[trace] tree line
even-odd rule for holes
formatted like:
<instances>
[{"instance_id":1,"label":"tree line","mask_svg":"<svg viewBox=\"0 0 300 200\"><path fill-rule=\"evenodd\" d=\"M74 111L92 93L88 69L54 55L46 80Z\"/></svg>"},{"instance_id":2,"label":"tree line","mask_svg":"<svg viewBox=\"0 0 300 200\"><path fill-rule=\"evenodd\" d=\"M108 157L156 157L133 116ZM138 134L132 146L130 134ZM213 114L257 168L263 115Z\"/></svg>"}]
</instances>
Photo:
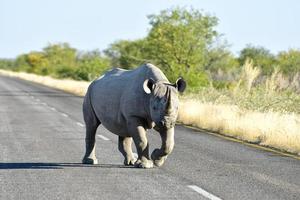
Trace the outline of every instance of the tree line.
<instances>
[{"instance_id":1,"label":"tree line","mask_svg":"<svg viewBox=\"0 0 300 200\"><path fill-rule=\"evenodd\" d=\"M224 86L223 82L230 82L235 73L239 73L246 60L251 59L254 65L260 67L263 76L270 76L275 69L279 70L287 76L291 76L300 71L300 49L292 49L274 55L268 49L258 46L248 45L236 56L229 50L229 46L220 33L215 30L218 23L218 18L195 9L178 8L163 10L158 14L148 15L150 29L146 37L134 40L122 40L114 42L106 49L102 51L97 50L89 51L80 51L72 47L67 43L49 44L40 51L34 51L24 54L18 56L14 59L0 59L0 68L4 68L17 71L23 71L45 75L50 75L59 78L71 78L77 80L84 80L91 81L107 70L113 67L119 67L127 69L132 69L146 62L150 62L161 68L170 80L173 81L179 76L183 76L187 81L191 89L207 85L213 82L220 86Z\"/></svg>"}]
</instances>

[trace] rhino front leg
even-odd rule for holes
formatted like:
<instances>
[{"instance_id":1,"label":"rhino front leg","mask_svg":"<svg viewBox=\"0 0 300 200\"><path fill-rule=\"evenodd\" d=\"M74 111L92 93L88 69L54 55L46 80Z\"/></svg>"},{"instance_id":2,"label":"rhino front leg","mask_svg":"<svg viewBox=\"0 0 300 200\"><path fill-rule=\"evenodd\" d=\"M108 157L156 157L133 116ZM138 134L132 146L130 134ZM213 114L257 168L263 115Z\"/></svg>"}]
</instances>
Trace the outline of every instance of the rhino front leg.
<instances>
[{"instance_id":1,"label":"rhino front leg","mask_svg":"<svg viewBox=\"0 0 300 200\"><path fill-rule=\"evenodd\" d=\"M162 166L167 158L167 157L172 151L174 147L174 128L169 128L171 129L161 130L159 131L161 136L162 144L162 145L160 149L156 149L152 152L151 157L155 165L159 167L160 166Z\"/></svg>"},{"instance_id":2,"label":"rhino front leg","mask_svg":"<svg viewBox=\"0 0 300 200\"><path fill-rule=\"evenodd\" d=\"M153 168L153 163L149 156L149 146L148 141L146 135L146 131L144 127L144 123L140 120L135 118L132 118L130 121L129 119L128 128L136 146L137 151L138 155L138 159L135 164L136 167L141 168Z\"/></svg>"},{"instance_id":3,"label":"rhino front leg","mask_svg":"<svg viewBox=\"0 0 300 200\"><path fill-rule=\"evenodd\" d=\"M119 151L121 152L125 159L124 160L124 165L128 166L129 165L134 165L136 161L136 160L133 155L132 148L131 143L132 145L132 138L130 137L125 137L119 136L118 147Z\"/></svg>"}]
</instances>

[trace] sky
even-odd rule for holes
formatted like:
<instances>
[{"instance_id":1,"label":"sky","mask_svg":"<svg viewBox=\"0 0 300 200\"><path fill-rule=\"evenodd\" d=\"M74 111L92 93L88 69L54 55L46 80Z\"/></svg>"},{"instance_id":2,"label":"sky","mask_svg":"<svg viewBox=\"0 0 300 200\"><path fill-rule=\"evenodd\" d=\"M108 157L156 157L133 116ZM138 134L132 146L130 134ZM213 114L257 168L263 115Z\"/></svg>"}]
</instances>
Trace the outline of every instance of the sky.
<instances>
[{"instance_id":1,"label":"sky","mask_svg":"<svg viewBox=\"0 0 300 200\"><path fill-rule=\"evenodd\" d=\"M192 7L206 13L216 16L219 20L219 24L216 28L219 33L223 34L223 39L226 39L230 46L230 50L236 55L248 44L265 47L275 54L281 51L285 51L291 48L300 48L300 1L296 0L225 0L122 0L25 0L0 0L0 58L14 58L23 53L27 53L31 51L39 51L50 43L67 42L73 47L82 50L92 50L96 49L103 50L115 41L123 39L130 39L132 40L145 37L150 28L146 15L157 14L162 10L178 6L185 7Z\"/></svg>"}]
</instances>

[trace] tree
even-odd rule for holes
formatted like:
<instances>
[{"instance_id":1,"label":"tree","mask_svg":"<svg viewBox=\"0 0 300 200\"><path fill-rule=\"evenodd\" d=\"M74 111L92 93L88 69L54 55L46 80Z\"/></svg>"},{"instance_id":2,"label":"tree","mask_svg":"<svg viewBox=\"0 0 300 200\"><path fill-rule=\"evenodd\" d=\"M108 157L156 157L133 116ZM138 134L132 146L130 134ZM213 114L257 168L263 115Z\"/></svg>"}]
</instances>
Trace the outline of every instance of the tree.
<instances>
[{"instance_id":1,"label":"tree","mask_svg":"<svg viewBox=\"0 0 300 200\"><path fill-rule=\"evenodd\" d=\"M145 53L145 48L146 42L145 44L145 39L141 39L139 40L130 41L128 40L121 40L114 43L110 45L110 47L104 51L107 56L111 59L111 62L114 67L118 67L119 66L126 69L131 69L142 64L148 60L144 59L148 56Z\"/></svg>"},{"instance_id":2,"label":"tree","mask_svg":"<svg viewBox=\"0 0 300 200\"><path fill-rule=\"evenodd\" d=\"M29 72L31 71L31 67L27 61L27 54L22 54L18 56L17 57L15 61L15 69L18 71L24 71Z\"/></svg>"},{"instance_id":3,"label":"tree","mask_svg":"<svg viewBox=\"0 0 300 200\"><path fill-rule=\"evenodd\" d=\"M0 59L0 69L14 69L14 59Z\"/></svg>"},{"instance_id":4,"label":"tree","mask_svg":"<svg viewBox=\"0 0 300 200\"><path fill-rule=\"evenodd\" d=\"M208 58L208 50L210 46L218 36L218 34L214 29L218 21L216 17L208 15L204 15L200 12L194 9L174 8L176 9L164 10L157 15L152 15L148 16L149 22L151 27L149 33L145 38L133 41L124 40L114 43L105 51L107 56L111 58L113 63L125 68L131 68L139 65L145 62L151 62L161 68L166 74L170 81L175 81L179 76L183 76L188 82L189 86L193 87L197 87L208 84L208 79L207 75L204 71L205 67L209 61Z\"/></svg>"},{"instance_id":5,"label":"tree","mask_svg":"<svg viewBox=\"0 0 300 200\"><path fill-rule=\"evenodd\" d=\"M26 55L26 61L30 66L29 70L28 68L27 71L30 72L45 75L49 74L48 73L49 62L46 58L44 53L42 52L32 52Z\"/></svg>"},{"instance_id":6,"label":"tree","mask_svg":"<svg viewBox=\"0 0 300 200\"><path fill-rule=\"evenodd\" d=\"M218 22L218 18L208 15L204 15L197 10L192 9L188 10L186 9L176 8L174 9L161 11L159 15L149 15L150 24L152 27L147 38L146 38L149 58L151 60L163 69L169 76L172 81L173 81L180 75L186 78L190 86L196 87L207 83L207 78L204 72L204 67L208 60L208 48L218 36L218 34L214 29Z\"/></svg>"},{"instance_id":7,"label":"tree","mask_svg":"<svg viewBox=\"0 0 300 200\"><path fill-rule=\"evenodd\" d=\"M110 61L108 57L102 56L101 52L98 50L83 52L79 52L74 48L70 47L69 43L60 43L56 44L50 44L44 48L42 52L35 51L25 54L18 56L12 64L16 70L23 71L45 75L49 75L60 78L72 78L78 80L85 80L89 81L94 79L97 77L110 67ZM0 59L0 67L3 65L4 61L2 62Z\"/></svg>"},{"instance_id":8,"label":"tree","mask_svg":"<svg viewBox=\"0 0 300 200\"><path fill-rule=\"evenodd\" d=\"M208 56L208 61L206 65L205 66L205 70L206 70L212 73L215 73L221 70L221 71L226 72L236 69L239 67L239 63L238 61L231 52L224 47L220 46L222 47L217 47L210 50L209 49Z\"/></svg>"},{"instance_id":9,"label":"tree","mask_svg":"<svg viewBox=\"0 0 300 200\"><path fill-rule=\"evenodd\" d=\"M76 66L76 57L77 51L76 49L71 47L68 43L59 43L57 44L50 44L44 48L43 49L43 50L45 57L48 61L49 66L48 67L48 73L60 74L59 73L60 70L64 70L64 68L73 68L73 70Z\"/></svg>"},{"instance_id":10,"label":"tree","mask_svg":"<svg viewBox=\"0 0 300 200\"><path fill-rule=\"evenodd\" d=\"M263 74L271 74L276 64L276 60L274 55L270 53L270 51L263 47L256 47L251 45L247 45L240 53L238 60L239 60L240 66L241 66L245 63L247 59L249 59L253 60L253 65L260 67L262 70Z\"/></svg>"},{"instance_id":11,"label":"tree","mask_svg":"<svg viewBox=\"0 0 300 200\"><path fill-rule=\"evenodd\" d=\"M73 78L77 79L78 80L86 80L90 81L98 77L103 73L110 68L110 60L106 57L102 56L101 52L97 50L93 50L95 51L81 52L77 57L78 66L75 72Z\"/></svg>"},{"instance_id":12,"label":"tree","mask_svg":"<svg viewBox=\"0 0 300 200\"><path fill-rule=\"evenodd\" d=\"M294 75L295 73L300 72L300 50L294 49L289 49L291 50L280 52L277 57L278 63L278 64L283 73L288 74Z\"/></svg>"}]
</instances>

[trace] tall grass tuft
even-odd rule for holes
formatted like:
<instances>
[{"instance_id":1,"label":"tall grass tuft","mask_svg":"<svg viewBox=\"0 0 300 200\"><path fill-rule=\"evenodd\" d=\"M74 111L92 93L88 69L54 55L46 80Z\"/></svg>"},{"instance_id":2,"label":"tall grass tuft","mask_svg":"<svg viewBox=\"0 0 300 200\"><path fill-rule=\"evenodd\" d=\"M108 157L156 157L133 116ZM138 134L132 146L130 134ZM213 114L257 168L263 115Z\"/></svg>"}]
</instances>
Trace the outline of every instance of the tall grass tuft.
<instances>
[{"instance_id":1,"label":"tall grass tuft","mask_svg":"<svg viewBox=\"0 0 300 200\"><path fill-rule=\"evenodd\" d=\"M241 76L236 87L236 93L237 91L241 85L242 84L244 84L248 93L250 92L255 80L257 79L261 72L261 70L253 65L253 60L247 59L243 66Z\"/></svg>"}]
</instances>

